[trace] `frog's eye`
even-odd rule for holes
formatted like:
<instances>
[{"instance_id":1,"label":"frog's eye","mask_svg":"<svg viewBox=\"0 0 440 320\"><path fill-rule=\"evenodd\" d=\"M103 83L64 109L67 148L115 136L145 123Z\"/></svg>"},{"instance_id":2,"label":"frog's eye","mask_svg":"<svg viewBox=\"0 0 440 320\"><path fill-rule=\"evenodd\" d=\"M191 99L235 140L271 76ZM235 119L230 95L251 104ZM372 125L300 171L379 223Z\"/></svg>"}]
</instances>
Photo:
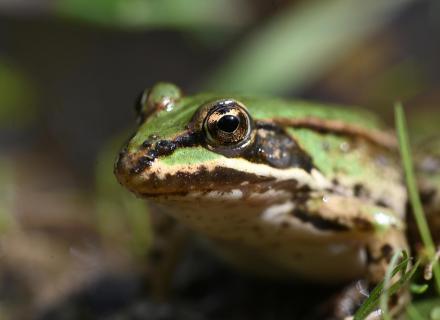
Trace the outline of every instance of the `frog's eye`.
<instances>
[{"instance_id":1,"label":"frog's eye","mask_svg":"<svg viewBox=\"0 0 440 320\"><path fill-rule=\"evenodd\" d=\"M164 110L168 112L173 110L176 103L182 95L180 88L179 88L173 84L163 82L165 83L159 83L155 85L150 89L145 89L137 98L135 107L138 118L140 124L153 114L158 113Z\"/></svg>"},{"instance_id":2,"label":"frog's eye","mask_svg":"<svg viewBox=\"0 0 440 320\"><path fill-rule=\"evenodd\" d=\"M221 100L213 103L204 120L203 128L204 130L208 145L213 148L222 147L236 150L248 144L251 139L252 135L253 122L248 112L244 106L233 100Z\"/></svg>"}]
</instances>

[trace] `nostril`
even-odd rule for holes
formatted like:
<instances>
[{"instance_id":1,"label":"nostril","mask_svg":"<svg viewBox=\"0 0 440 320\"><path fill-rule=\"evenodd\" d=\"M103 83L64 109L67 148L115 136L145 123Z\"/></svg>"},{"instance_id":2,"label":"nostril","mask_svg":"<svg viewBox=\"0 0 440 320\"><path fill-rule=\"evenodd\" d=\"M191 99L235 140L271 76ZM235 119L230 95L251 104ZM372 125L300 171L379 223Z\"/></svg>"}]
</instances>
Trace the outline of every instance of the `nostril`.
<instances>
[{"instance_id":1,"label":"nostril","mask_svg":"<svg viewBox=\"0 0 440 320\"><path fill-rule=\"evenodd\" d=\"M143 156L146 158L150 160L150 161L154 161L158 155L156 150L152 149L151 149Z\"/></svg>"},{"instance_id":2,"label":"nostril","mask_svg":"<svg viewBox=\"0 0 440 320\"><path fill-rule=\"evenodd\" d=\"M142 143L141 148L147 149L145 148L150 148L152 145L152 143L148 140L146 140Z\"/></svg>"},{"instance_id":3,"label":"nostril","mask_svg":"<svg viewBox=\"0 0 440 320\"><path fill-rule=\"evenodd\" d=\"M173 141L165 140L161 140L156 143L156 150L159 155L165 155L169 154L175 150L176 149L176 145Z\"/></svg>"}]
</instances>

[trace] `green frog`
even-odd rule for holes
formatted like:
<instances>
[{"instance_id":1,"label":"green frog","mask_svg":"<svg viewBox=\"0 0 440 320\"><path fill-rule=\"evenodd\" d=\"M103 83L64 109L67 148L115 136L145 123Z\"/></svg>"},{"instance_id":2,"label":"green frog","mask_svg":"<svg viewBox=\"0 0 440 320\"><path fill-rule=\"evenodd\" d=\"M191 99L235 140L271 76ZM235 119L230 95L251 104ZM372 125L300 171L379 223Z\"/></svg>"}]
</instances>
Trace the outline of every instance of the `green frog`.
<instances>
[{"instance_id":1,"label":"green frog","mask_svg":"<svg viewBox=\"0 0 440 320\"><path fill-rule=\"evenodd\" d=\"M179 88L169 83L158 83L149 90L144 91L137 104L139 128L121 151L115 164L115 174L120 183L139 197L147 199L151 206L156 257L161 256L163 261L156 268L159 273L171 273L174 258L163 258L183 245L184 234L190 231L202 237L213 251L239 269L261 275L282 278L297 278L320 283L352 283L359 279L366 279L371 286L382 280L391 258L396 251L408 249L406 226L407 195L395 136L384 128L380 120L364 110L299 101L292 101L232 94L203 93L185 97ZM336 310L336 318L351 315L360 301L348 303L346 298Z\"/></svg>"}]
</instances>

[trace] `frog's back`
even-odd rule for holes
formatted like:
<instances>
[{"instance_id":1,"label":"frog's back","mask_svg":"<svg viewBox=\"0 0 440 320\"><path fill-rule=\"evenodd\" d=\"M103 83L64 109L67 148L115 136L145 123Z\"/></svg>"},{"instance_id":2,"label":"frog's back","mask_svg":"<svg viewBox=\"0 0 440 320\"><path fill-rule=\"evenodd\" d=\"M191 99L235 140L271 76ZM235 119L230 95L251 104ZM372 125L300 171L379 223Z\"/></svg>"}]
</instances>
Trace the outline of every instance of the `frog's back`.
<instances>
[{"instance_id":1,"label":"frog's back","mask_svg":"<svg viewBox=\"0 0 440 320\"><path fill-rule=\"evenodd\" d=\"M291 101L279 99L262 98L258 98L242 96L236 96L235 98L243 103L248 108L255 119L270 119L277 118L300 119L313 118L334 121L339 121L347 124L356 125L368 129L384 129L383 122L373 114L364 109L356 107L350 107L337 105L316 103L308 101L296 100Z\"/></svg>"}]
</instances>

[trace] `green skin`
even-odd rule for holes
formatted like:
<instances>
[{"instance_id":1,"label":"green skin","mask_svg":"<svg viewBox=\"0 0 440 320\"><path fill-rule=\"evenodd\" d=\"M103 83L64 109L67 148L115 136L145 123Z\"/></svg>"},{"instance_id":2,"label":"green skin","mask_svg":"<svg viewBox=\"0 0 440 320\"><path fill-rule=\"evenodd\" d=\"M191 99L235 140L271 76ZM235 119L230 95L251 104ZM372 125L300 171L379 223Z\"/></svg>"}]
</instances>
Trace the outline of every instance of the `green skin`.
<instances>
[{"instance_id":1,"label":"green skin","mask_svg":"<svg viewBox=\"0 0 440 320\"><path fill-rule=\"evenodd\" d=\"M407 248L405 229L405 208L407 197L400 168L397 149L393 136L383 131L381 122L369 113L359 110L334 106L223 94L201 94L183 97L176 86L166 83L159 83L141 97L138 107L140 123L138 130L121 152L115 167L115 173L120 183L137 195L147 199L158 213L155 221L171 217L213 244L212 249L240 268L257 273L298 277L318 282L341 283L363 278L374 284L382 279L393 252ZM247 111L252 120L249 142L225 143L210 137L206 126L208 114L218 106L221 99L236 102ZM273 161L272 157L279 159L295 159L289 163ZM159 148L160 141L165 141L165 147ZM283 150L286 143L294 146Z\"/></svg>"}]
</instances>

